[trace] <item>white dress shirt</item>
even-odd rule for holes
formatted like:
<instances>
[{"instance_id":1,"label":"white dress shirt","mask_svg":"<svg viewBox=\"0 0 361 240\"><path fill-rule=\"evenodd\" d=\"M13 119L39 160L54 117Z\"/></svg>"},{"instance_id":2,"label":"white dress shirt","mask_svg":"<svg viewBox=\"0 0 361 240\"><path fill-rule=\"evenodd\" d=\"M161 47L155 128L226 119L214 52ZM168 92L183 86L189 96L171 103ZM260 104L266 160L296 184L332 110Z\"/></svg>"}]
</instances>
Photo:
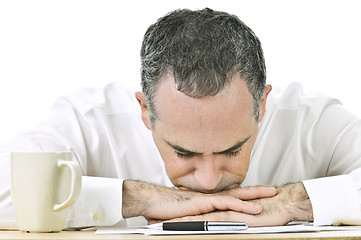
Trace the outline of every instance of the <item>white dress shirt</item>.
<instances>
[{"instance_id":1,"label":"white dress shirt","mask_svg":"<svg viewBox=\"0 0 361 240\"><path fill-rule=\"evenodd\" d=\"M72 151L76 162L81 166L83 177L82 191L78 200L69 210L66 226L71 227L112 225L123 219L121 211L122 201L122 180L127 179L135 179L167 186L172 186L166 174L161 157L154 143L150 132L144 125L141 119L139 106L134 96L121 83L112 83L101 89L84 89L71 95L58 99L54 105L50 115L34 129L23 133L0 146L0 229L16 227L10 192L10 151ZM265 117L260 124L259 131L250 162L249 172L241 186L265 184L279 186L287 183L303 181L312 204L315 224L329 224L336 223L361 224L360 196L361 190L361 122L359 118L345 110L337 100L326 97L318 93L305 94L299 84L293 84L283 91L273 90L269 95Z\"/></svg>"}]
</instances>

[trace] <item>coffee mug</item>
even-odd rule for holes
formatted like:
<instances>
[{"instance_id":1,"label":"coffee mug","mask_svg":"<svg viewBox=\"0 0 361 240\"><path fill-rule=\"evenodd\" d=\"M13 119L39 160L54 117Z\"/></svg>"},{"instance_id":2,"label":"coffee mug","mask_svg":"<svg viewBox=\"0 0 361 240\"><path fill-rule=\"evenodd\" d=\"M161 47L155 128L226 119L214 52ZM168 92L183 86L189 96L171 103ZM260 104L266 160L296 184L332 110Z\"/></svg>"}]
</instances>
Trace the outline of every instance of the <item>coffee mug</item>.
<instances>
[{"instance_id":1,"label":"coffee mug","mask_svg":"<svg viewBox=\"0 0 361 240\"><path fill-rule=\"evenodd\" d=\"M66 217L66 209L76 201L81 191L81 182L82 176L80 166L72 161L72 152L11 152L11 191L16 220L19 230L30 232L59 232L64 228Z\"/></svg>"}]
</instances>

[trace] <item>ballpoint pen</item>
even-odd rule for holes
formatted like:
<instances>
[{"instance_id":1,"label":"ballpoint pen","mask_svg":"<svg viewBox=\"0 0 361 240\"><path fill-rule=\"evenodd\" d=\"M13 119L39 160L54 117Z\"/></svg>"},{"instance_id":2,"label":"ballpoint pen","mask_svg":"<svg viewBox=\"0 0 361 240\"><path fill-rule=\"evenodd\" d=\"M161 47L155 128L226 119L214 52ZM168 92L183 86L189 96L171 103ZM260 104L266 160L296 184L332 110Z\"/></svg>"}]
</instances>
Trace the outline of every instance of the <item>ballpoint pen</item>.
<instances>
[{"instance_id":1,"label":"ballpoint pen","mask_svg":"<svg viewBox=\"0 0 361 240\"><path fill-rule=\"evenodd\" d=\"M155 229L165 230L178 231L239 231L246 230L248 227L247 223L241 222L222 222L202 221L193 221L189 222L166 222L149 225L148 228Z\"/></svg>"}]
</instances>

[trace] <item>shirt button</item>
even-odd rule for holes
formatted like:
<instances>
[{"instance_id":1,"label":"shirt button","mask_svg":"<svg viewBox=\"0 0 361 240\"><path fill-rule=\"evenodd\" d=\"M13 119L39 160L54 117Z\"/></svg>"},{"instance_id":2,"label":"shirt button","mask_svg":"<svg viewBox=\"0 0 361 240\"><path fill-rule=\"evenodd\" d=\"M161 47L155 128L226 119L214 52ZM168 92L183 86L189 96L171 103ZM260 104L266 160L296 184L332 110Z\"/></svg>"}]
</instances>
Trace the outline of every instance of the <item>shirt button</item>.
<instances>
[{"instance_id":1,"label":"shirt button","mask_svg":"<svg viewBox=\"0 0 361 240\"><path fill-rule=\"evenodd\" d=\"M100 213L95 213L93 216L93 220L96 221L101 221L102 217Z\"/></svg>"}]
</instances>

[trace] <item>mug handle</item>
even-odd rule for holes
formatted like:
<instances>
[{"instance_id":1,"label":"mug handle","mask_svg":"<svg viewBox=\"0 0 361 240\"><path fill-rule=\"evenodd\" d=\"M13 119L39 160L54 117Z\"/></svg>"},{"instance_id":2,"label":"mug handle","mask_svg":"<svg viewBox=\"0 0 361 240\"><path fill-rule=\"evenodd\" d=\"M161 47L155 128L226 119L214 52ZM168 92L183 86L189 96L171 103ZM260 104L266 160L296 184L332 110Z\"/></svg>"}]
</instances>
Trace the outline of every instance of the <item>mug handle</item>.
<instances>
[{"instance_id":1,"label":"mug handle","mask_svg":"<svg viewBox=\"0 0 361 240\"><path fill-rule=\"evenodd\" d=\"M66 199L63 203L55 204L53 208L54 211L58 212L68 207L74 203L77 199L79 195L81 190L82 176L81 170L78 164L75 163L71 161L59 160L57 165L60 167L66 166L70 168L71 172L71 189L70 194L67 200Z\"/></svg>"}]
</instances>

